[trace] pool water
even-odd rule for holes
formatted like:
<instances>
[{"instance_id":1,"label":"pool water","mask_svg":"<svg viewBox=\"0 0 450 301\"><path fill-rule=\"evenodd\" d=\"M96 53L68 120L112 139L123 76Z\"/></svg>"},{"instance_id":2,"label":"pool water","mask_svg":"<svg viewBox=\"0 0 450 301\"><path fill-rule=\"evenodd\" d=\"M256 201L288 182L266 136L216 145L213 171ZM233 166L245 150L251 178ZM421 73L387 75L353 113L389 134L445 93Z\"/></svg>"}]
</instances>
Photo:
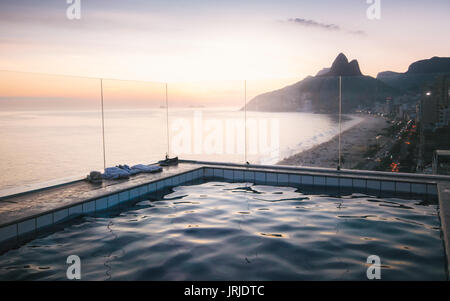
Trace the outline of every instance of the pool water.
<instances>
[{"instance_id":1,"label":"pool water","mask_svg":"<svg viewBox=\"0 0 450 301\"><path fill-rule=\"evenodd\" d=\"M334 196L308 192L301 189L241 183L209 182L196 185L175 187L168 194L138 203L122 211L110 212L95 216L85 216L8 251L0 256L0 280L66 280L66 257L77 254L81 259L81 280L367 280L367 256L378 255L381 261L381 280L446 280L445 260L436 203L392 198L377 198L361 194Z\"/></svg>"}]
</instances>

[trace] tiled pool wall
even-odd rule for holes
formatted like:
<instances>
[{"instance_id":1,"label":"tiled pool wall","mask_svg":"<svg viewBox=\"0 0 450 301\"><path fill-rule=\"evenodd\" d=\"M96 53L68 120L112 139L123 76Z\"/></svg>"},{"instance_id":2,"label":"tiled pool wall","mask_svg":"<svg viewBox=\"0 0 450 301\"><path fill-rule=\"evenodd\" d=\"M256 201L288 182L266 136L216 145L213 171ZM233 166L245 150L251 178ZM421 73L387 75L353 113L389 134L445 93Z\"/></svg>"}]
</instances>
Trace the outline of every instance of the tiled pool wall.
<instances>
[{"instance_id":1,"label":"tiled pool wall","mask_svg":"<svg viewBox=\"0 0 450 301\"><path fill-rule=\"evenodd\" d=\"M417 197L437 200L437 183L425 183L418 181L390 180L382 179L375 177L366 177L347 175L338 176L318 175L313 175L306 172L290 172L266 171L219 168L214 168L204 167L204 180L244 181L252 182L256 184L266 185L314 188L324 188L331 191L340 190L373 194L380 196Z\"/></svg>"},{"instance_id":2,"label":"tiled pool wall","mask_svg":"<svg viewBox=\"0 0 450 301\"><path fill-rule=\"evenodd\" d=\"M166 177L128 189L111 193L95 199L90 199L36 215L7 224L0 227L0 243L17 241L23 237L34 235L48 227L82 215L92 214L120 206L130 202L135 202L147 198L153 194L160 192L176 186L203 180L219 180L235 182L240 181L246 181L258 184L312 188L320 188L335 191L334 190L367 193L381 196L416 197L423 199L437 199L437 185L433 183L427 183L387 180L372 178L363 178L349 175L343 176L312 175L305 172L279 172L251 169L202 167L195 170Z\"/></svg>"}]
</instances>

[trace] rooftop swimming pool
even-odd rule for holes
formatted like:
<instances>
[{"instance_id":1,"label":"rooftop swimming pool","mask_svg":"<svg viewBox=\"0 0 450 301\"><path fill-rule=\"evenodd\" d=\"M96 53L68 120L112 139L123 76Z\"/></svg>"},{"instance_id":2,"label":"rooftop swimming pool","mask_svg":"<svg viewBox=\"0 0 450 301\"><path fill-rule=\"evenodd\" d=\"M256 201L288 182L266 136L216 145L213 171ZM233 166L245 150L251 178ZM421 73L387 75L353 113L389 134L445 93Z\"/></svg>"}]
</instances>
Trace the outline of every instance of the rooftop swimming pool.
<instances>
[{"instance_id":1,"label":"rooftop swimming pool","mask_svg":"<svg viewBox=\"0 0 450 301\"><path fill-rule=\"evenodd\" d=\"M68 255L78 255L81 260L81 280L367 280L368 256L377 255L381 260L381 279L386 280L446 280L446 262L440 227L437 202L412 199L381 198L359 193L340 194L319 192L302 188L259 185L248 182L233 183L213 181L207 182L201 181L194 185L178 186L149 197L124 209L84 216L56 226L52 226L51 230L5 252L0 257L0 280L66 280L67 260Z\"/></svg>"}]
</instances>

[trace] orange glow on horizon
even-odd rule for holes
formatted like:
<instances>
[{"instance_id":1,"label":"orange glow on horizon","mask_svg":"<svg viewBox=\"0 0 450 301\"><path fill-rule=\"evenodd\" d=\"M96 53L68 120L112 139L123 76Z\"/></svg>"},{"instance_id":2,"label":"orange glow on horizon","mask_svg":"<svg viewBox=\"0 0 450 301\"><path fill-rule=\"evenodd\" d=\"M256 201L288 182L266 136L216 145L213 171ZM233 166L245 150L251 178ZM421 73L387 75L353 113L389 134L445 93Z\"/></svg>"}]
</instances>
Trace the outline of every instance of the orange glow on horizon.
<instances>
[{"instance_id":1,"label":"orange glow on horizon","mask_svg":"<svg viewBox=\"0 0 450 301\"><path fill-rule=\"evenodd\" d=\"M41 101L60 103L67 101L89 102L97 106L100 99L100 79L15 72L0 72L0 81L5 84L0 85L0 98L13 104L15 100L35 101L33 106L38 106ZM209 81L180 82L168 83L168 90L169 102L172 107L193 105L214 106L244 106L245 85L243 80L215 81ZM120 105L159 107L165 105L165 84L152 82L103 79L103 92L105 107L111 104ZM301 79L287 78L288 79L262 80L251 80L246 82L247 102L259 94L281 88L294 83Z\"/></svg>"}]
</instances>

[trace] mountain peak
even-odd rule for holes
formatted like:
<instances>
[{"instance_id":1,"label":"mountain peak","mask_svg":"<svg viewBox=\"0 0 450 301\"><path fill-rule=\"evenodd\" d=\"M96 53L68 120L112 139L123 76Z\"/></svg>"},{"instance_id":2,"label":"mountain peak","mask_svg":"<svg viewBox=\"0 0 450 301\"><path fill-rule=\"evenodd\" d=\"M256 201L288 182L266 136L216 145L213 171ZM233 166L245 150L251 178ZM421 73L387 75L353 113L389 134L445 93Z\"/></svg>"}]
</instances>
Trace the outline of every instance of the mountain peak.
<instances>
[{"instance_id":1,"label":"mountain peak","mask_svg":"<svg viewBox=\"0 0 450 301\"><path fill-rule=\"evenodd\" d=\"M338 63L348 63L348 60L346 56L344 55L346 54L340 53L339 54L334 61L333 64Z\"/></svg>"},{"instance_id":2,"label":"mountain peak","mask_svg":"<svg viewBox=\"0 0 450 301\"><path fill-rule=\"evenodd\" d=\"M322 76L362 76L359 65L357 60L352 60L350 63L347 58L343 53L339 53L339 54L334 61L331 67L329 72L319 75Z\"/></svg>"}]
</instances>

